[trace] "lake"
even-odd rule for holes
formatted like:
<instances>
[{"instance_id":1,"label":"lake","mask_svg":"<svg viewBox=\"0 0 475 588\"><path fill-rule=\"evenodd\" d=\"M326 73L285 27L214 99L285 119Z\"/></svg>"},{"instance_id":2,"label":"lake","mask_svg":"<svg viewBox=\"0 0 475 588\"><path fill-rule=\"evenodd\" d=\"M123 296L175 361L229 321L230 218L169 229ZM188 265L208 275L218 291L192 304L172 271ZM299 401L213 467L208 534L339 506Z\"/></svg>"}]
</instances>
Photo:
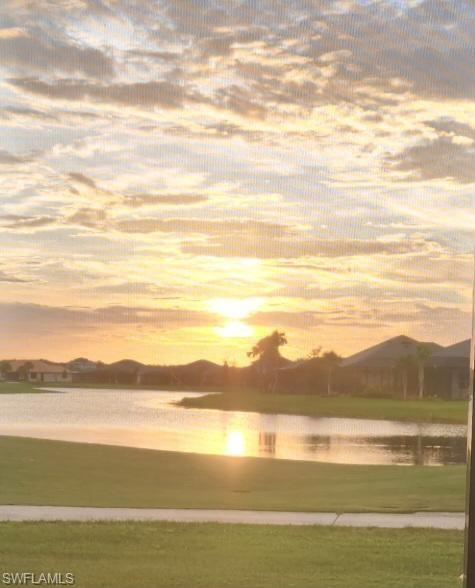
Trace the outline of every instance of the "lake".
<instances>
[{"instance_id":1,"label":"lake","mask_svg":"<svg viewBox=\"0 0 475 588\"><path fill-rule=\"evenodd\" d=\"M216 410L186 409L175 405L181 398L202 394L190 392L86 389L63 388L47 391L37 394L0 394L0 434L59 440L104 444L153 449L235 456L248 456L347 464L445 465L465 463L466 425L401 423L392 421L338 418L319 418Z\"/></svg>"}]
</instances>

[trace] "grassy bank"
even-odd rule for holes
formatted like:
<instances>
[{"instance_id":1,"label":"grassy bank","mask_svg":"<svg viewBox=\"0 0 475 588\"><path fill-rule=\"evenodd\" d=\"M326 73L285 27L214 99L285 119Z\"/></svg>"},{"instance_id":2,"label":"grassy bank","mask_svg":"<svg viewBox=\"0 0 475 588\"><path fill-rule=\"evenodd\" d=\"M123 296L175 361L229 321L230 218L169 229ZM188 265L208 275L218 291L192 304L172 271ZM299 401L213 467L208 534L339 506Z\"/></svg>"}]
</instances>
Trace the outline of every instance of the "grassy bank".
<instances>
[{"instance_id":1,"label":"grassy bank","mask_svg":"<svg viewBox=\"0 0 475 588\"><path fill-rule=\"evenodd\" d=\"M307 511L363 512L464 511L465 468L461 466L430 467L354 466L253 458L237 458L168 452L10 437L0 437L0 504L206 508Z\"/></svg>"},{"instance_id":2,"label":"grassy bank","mask_svg":"<svg viewBox=\"0 0 475 588\"><path fill-rule=\"evenodd\" d=\"M55 388L92 389L105 390L135 390L139 391L148 390L154 391L191 392L212 392L217 393L222 391L222 388L218 388L214 386L195 388L187 388L182 385L173 384L165 385L146 385L138 386L134 384L125 384L73 382L41 382L37 383L27 382L12 382L0 381L0 394L5 393L16 393L41 392L42 388L54 389ZM238 393L247 393L249 390L237 390Z\"/></svg>"},{"instance_id":3,"label":"grassy bank","mask_svg":"<svg viewBox=\"0 0 475 588\"><path fill-rule=\"evenodd\" d=\"M211 392L205 396L185 398L178 405L188 408L231 410L272 414L285 414L318 417L334 417L395 420L402 421L466 424L468 405L466 401L448 401L437 399L414 400L378 399L355 397L322 397L310 395L268 394L243 389L225 393L210 389L206 390L201 389L192 391ZM148 386L140 387L122 384L51 383L35 384L24 382L0 382L0 393L41 393L40 388L90 388L106 390L126 389L186 392L182 386Z\"/></svg>"},{"instance_id":4,"label":"grassy bank","mask_svg":"<svg viewBox=\"0 0 475 588\"><path fill-rule=\"evenodd\" d=\"M378 399L355 397L322 397L310 395L256 393L235 393L211 394L195 398L186 398L179 404L184 407L209 409L232 410L277 414L287 414L317 417L338 417L372 419L386 419L402 421L456 423L467 423L468 404L464 401L448 401L437 399L412 400Z\"/></svg>"},{"instance_id":5,"label":"grassy bank","mask_svg":"<svg viewBox=\"0 0 475 588\"><path fill-rule=\"evenodd\" d=\"M30 393L40 393L42 392L35 387L37 386L27 382L10 382L0 381L0 394Z\"/></svg>"},{"instance_id":6,"label":"grassy bank","mask_svg":"<svg viewBox=\"0 0 475 588\"><path fill-rule=\"evenodd\" d=\"M166 588L293 588L380 588L457 588L462 565L463 536L461 532L413 530L354 529L313 527L307 528L246 526L234 525L156 523L5 523L0 526L0 543L2 547L2 572L26 570L38 573L42 571L74 572L76 586L87 588L147 587Z\"/></svg>"}]
</instances>

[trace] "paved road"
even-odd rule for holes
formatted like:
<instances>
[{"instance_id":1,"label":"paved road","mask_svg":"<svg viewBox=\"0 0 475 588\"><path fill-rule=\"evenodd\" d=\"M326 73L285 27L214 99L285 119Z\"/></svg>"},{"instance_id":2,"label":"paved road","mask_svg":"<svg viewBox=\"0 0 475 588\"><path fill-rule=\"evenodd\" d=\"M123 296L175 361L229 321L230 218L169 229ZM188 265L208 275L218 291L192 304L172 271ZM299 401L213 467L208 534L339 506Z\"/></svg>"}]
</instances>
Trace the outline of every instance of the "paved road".
<instances>
[{"instance_id":1,"label":"paved road","mask_svg":"<svg viewBox=\"0 0 475 588\"><path fill-rule=\"evenodd\" d=\"M441 512L427 513L420 512L408 514L358 513L325 513L225 510L191 509L105 508L87 507L39 506L0 505L0 521L161 521L186 522L207 522L282 525L314 525L364 527L397 528L413 527L463 530L465 523L465 513L445 513Z\"/></svg>"}]
</instances>

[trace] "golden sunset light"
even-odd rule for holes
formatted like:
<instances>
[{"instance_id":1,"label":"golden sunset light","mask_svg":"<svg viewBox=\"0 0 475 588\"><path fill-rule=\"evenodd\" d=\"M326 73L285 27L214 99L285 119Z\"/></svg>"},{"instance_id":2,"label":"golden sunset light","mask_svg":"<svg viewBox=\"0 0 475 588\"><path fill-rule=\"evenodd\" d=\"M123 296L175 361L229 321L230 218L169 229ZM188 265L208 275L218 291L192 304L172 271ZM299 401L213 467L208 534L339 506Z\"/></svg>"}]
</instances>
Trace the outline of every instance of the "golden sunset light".
<instances>
[{"instance_id":1,"label":"golden sunset light","mask_svg":"<svg viewBox=\"0 0 475 588\"><path fill-rule=\"evenodd\" d=\"M475 0L0 0L0 529L2 578L5 584L68 584L83 588L105 587L208 588L323 588L475 586L475 503L475 466L475 417L473 413L473 301L475 213Z\"/></svg>"},{"instance_id":2,"label":"golden sunset light","mask_svg":"<svg viewBox=\"0 0 475 588\"><path fill-rule=\"evenodd\" d=\"M226 454L232 456L244 456L246 453L246 448L244 436L241 431L229 431L226 436L226 440L225 444L226 446Z\"/></svg>"},{"instance_id":3,"label":"golden sunset light","mask_svg":"<svg viewBox=\"0 0 475 588\"><path fill-rule=\"evenodd\" d=\"M429 2L353 0L334 10L298 2L266 9L234 2L211 13L204 3L202 20L192 2L184 12L171 0L152 1L149 18L118 0L106 10L88 12L86 2L71 0L60 16L51 3L41 0L41 24L33 8L23 8L0 33L2 59L0 177L2 208L0 215L0 317L5 335L0 342L0 353L7 356L49 356L60 361L79 355L109 362L127 357L167 363L229 357L245 365L249 340L281 328L289 335L289 357L305 357L315 346L335 347L344 355L398 333L448 344L467 336L471 306L472 248L469 229L475 225L472 154L474 109L470 75L457 73L444 48L421 54L419 40ZM399 45L390 31L385 37L389 47L381 63L374 64L374 38L384 22L393 31L397 24L410 28L411 43ZM440 77L429 75L431 64L440 69ZM65 34L61 43L54 38L60 28Z\"/></svg>"},{"instance_id":4,"label":"golden sunset light","mask_svg":"<svg viewBox=\"0 0 475 588\"><path fill-rule=\"evenodd\" d=\"M243 319L256 312L263 304L263 300L259 298L236 299L226 298L221 298L210 301L210 309L214 312L230 319Z\"/></svg>"},{"instance_id":5,"label":"golden sunset light","mask_svg":"<svg viewBox=\"0 0 475 588\"><path fill-rule=\"evenodd\" d=\"M226 323L222 326L216 327L215 330L221 337L226 338L246 338L251 336L254 332L253 328L243 322L235 320L236 321L230 321Z\"/></svg>"}]
</instances>

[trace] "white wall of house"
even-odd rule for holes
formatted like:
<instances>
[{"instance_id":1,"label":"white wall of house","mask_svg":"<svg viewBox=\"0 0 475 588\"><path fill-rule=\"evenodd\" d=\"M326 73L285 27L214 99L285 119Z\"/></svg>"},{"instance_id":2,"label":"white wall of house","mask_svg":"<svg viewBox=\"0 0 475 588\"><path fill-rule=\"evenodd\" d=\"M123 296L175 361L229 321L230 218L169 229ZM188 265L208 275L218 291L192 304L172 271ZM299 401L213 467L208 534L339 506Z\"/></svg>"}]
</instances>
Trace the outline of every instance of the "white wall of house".
<instances>
[{"instance_id":1,"label":"white wall of house","mask_svg":"<svg viewBox=\"0 0 475 588\"><path fill-rule=\"evenodd\" d=\"M45 382L54 383L61 382L72 382L72 376L70 372L61 373L53 372L29 372L29 381L36 382Z\"/></svg>"}]
</instances>

